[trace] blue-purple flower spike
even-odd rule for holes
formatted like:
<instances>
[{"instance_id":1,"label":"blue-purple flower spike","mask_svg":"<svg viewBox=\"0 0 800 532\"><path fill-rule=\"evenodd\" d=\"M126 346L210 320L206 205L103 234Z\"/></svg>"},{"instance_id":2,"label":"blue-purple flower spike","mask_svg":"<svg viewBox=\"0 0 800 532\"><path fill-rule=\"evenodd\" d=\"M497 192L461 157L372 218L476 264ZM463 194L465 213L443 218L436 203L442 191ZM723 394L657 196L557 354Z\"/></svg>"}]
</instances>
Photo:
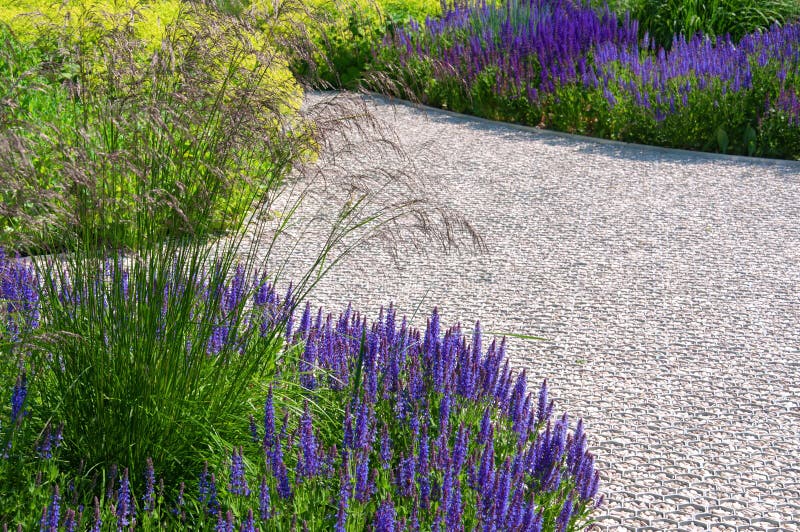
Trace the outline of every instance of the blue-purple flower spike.
<instances>
[{"instance_id":1,"label":"blue-purple flower spike","mask_svg":"<svg viewBox=\"0 0 800 532\"><path fill-rule=\"evenodd\" d=\"M394 532L396 528L396 515L394 506L391 499L387 498L379 505L375 518L375 532Z\"/></svg>"},{"instance_id":2,"label":"blue-purple flower spike","mask_svg":"<svg viewBox=\"0 0 800 532\"><path fill-rule=\"evenodd\" d=\"M58 485L55 485L52 493L50 504L44 508L42 518L40 524L40 531L53 532L58 532L60 517L60 509L61 497L59 491Z\"/></svg>"},{"instance_id":3,"label":"blue-purple flower spike","mask_svg":"<svg viewBox=\"0 0 800 532\"><path fill-rule=\"evenodd\" d=\"M128 470L126 467L123 472L117 494L116 509L117 522L119 526L126 527L131 523L131 519L134 517L136 512L130 489L129 476Z\"/></svg>"},{"instance_id":4,"label":"blue-purple flower spike","mask_svg":"<svg viewBox=\"0 0 800 532\"><path fill-rule=\"evenodd\" d=\"M320 467L317 442L314 433L312 419L310 414L308 401L305 401L304 411L301 417L299 430L300 432L300 448L302 455L302 459L298 463L299 470L301 471L303 477L308 478L312 478L318 474Z\"/></svg>"},{"instance_id":5,"label":"blue-purple flower spike","mask_svg":"<svg viewBox=\"0 0 800 532\"><path fill-rule=\"evenodd\" d=\"M556 532L566 532L572 516L573 508L572 496L570 495L565 502L556 522Z\"/></svg>"},{"instance_id":6,"label":"blue-purple flower spike","mask_svg":"<svg viewBox=\"0 0 800 532\"><path fill-rule=\"evenodd\" d=\"M250 495L251 491L247 483L243 460L242 453L242 448L234 448L231 458L230 467L230 479L228 487L229 493L246 497Z\"/></svg>"},{"instance_id":7,"label":"blue-purple flower spike","mask_svg":"<svg viewBox=\"0 0 800 532\"><path fill-rule=\"evenodd\" d=\"M254 516L252 508L248 509L248 514L245 520L240 527L240 532L256 532L256 529L254 521Z\"/></svg>"},{"instance_id":8,"label":"blue-purple flower spike","mask_svg":"<svg viewBox=\"0 0 800 532\"><path fill-rule=\"evenodd\" d=\"M271 510L270 508L271 504L268 485L267 487L266 477L262 477L259 489L259 516L262 521L269 519Z\"/></svg>"},{"instance_id":9,"label":"blue-purple flower spike","mask_svg":"<svg viewBox=\"0 0 800 532\"><path fill-rule=\"evenodd\" d=\"M11 423L13 424L24 415L23 408L27 394L27 376L23 371L17 378L13 391L11 401L12 410L11 411Z\"/></svg>"},{"instance_id":10,"label":"blue-purple flower spike","mask_svg":"<svg viewBox=\"0 0 800 532\"><path fill-rule=\"evenodd\" d=\"M146 462L147 464L145 475L146 482L145 491L143 496L144 508L145 512L151 512L154 510L155 500L155 474L152 458L147 458Z\"/></svg>"}]
</instances>

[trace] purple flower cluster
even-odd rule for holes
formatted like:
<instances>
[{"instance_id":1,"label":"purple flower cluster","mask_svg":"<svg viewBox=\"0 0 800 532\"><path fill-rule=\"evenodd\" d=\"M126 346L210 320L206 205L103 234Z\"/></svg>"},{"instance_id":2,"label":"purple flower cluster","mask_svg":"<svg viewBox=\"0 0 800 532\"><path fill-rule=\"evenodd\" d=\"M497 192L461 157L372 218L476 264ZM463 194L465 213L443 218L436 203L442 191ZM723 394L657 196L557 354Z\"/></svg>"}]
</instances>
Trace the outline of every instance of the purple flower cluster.
<instances>
[{"instance_id":1,"label":"purple flower cluster","mask_svg":"<svg viewBox=\"0 0 800 532\"><path fill-rule=\"evenodd\" d=\"M797 92L792 90L781 89L777 98L773 103L768 97L765 107L766 113L776 113L785 115L787 119L788 124L796 127L800 127L800 98Z\"/></svg>"},{"instance_id":2,"label":"purple flower cluster","mask_svg":"<svg viewBox=\"0 0 800 532\"><path fill-rule=\"evenodd\" d=\"M416 22L387 36L383 46L391 46L399 55L400 64L404 66L412 59L428 59L433 62L435 79L455 76L471 85L481 73L493 68L497 76L496 93L507 95L527 95L536 100L540 95L552 93L558 87L578 80L581 66L590 50L602 43L632 44L637 41L638 23L627 18L621 21L607 8L601 14L587 5L569 0L516 0L502 3L458 4L439 19L428 18L422 30Z\"/></svg>"},{"instance_id":3,"label":"purple flower cluster","mask_svg":"<svg viewBox=\"0 0 800 532\"><path fill-rule=\"evenodd\" d=\"M6 255L4 249L0 247L0 317L4 316L5 325L12 343L19 341L21 331L36 329L39 325L40 320L39 299L39 292L33 268L25 264L16 257L10 260Z\"/></svg>"},{"instance_id":4,"label":"purple flower cluster","mask_svg":"<svg viewBox=\"0 0 800 532\"><path fill-rule=\"evenodd\" d=\"M435 101L486 99L483 86L488 82L490 91L501 100L523 102L534 112L527 118L515 110L512 120L542 120L547 127L565 112L559 105L574 105L569 111L578 122L556 127L579 128L603 134L626 134L643 116L648 127L638 140L653 141L660 124L669 117L685 113L686 120L705 120L710 107L721 108L713 126L755 137L755 127L772 114L782 115L790 126L800 126L800 21L747 35L735 43L728 35L714 39L698 34L690 38L676 34L669 52L657 47L649 36L638 39L638 22L629 18L619 19L606 7L598 11L580 0L510 0L499 4L483 2L458 2L438 19L427 19L423 26L414 21L388 34L375 58L390 71L421 72L438 83L421 78L422 98ZM665 142L692 145L709 139L670 139ZM475 102L471 108L479 110L491 102ZM575 92L587 98L576 103ZM637 112L626 116L629 107Z\"/></svg>"},{"instance_id":5,"label":"purple flower cluster","mask_svg":"<svg viewBox=\"0 0 800 532\"><path fill-rule=\"evenodd\" d=\"M215 295L199 289L206 301L219 297L218 325L231 327L212 349L237 349L237 327L251 328L257 333L270 334L283 325L289 348L299 353L295 368L281 367L282 376L298 375L298 387L307 398L299 412L281 407L278 383L269 388L263 411L263 425L251 416L241 424L248 429L247 446L234 447L227 460L228 473L220 482L206 464L198 479L197 507L222 530L254 530L255 521L284 520L286 509L316 493L325 493L325 502L337 505L324 519L336 530L345 530L367 510L370 524L376 530L473 529L534 531L544 529L570 529L600 503L598 479L581 421L570 434L567 415L554 420L546 382L537 390L529 392L527 374L513 372L505 355L505 340L484 343L480 323L468 334L458 325L445 330L435 309L424 331L415 330L389 306L373 324L349 307L337 318L305 308L295 329L291 289L283 299L261 278L248 283L240 269ZM137 507L127 470L112 468L107 479L105 498L118 527L128 527L137 521ZM139 517L152 516L163 492L155 496L156 477L153 462L147 460ZM314 397L321 393L338 398L344 412L340 436L331 436L331 412L321 412ZM12 398L12 421L20 419L27 391L25 372L18 377ZM64 514L57 491L42 515L41 528L48 528ZM47 427L38 446L40 456L47 458L60 441L60 432ZM244 457L252 448L259 448L264 462L249 461L248 468L261 468L251 493ZM182 487L177 504L169 514L189 523ZM186 286L176 282L163 290L165 301L186 292ZM67 286L63 290L65 304L79 305L80 297ZM252 295L252 308L243 319L231 317L245 305L248 293ZM130 286L129 297L141 297ZM4 298L13 291L4 286Z\"/></svg>"},{"instance_id":6,"label":"purple flower cluster","mask_svg":"<svg viewBox=\"0 0 800 532\"><path fill-rule=\"evenodd\" d=\"M698 34L688 40L683 36L675 36L669 53L661 49L655 50L645 37L642 44L605 42L598 45L593 54L594 64L585 66L583 75L584 85L602 88L612 106L618 101L614 94L630 97L639 108L652 109L657 122L688 107L692 93L716 90L720 96L752 90L754 86L754 76L759 72L767 73L777 81L780 89L777 107L797 118L798 109L786 104L797 97L797 89L787 82L787 72L796 72L800 63L800 24L791 24L781 27L775 25L768 31L747 35L736 44L727 36L713 40ZM799 83L800 79L796 78L790 82Z\"/></svg>"},{"instance_id":7,"label":"purple flower cluster","mask_svg":"<svg viewBox=\"0 0 800 532\"><path fill-rule=\"evenodd\" d=\"M352 385L342 427L341 445L325 444L316 433L308 401L294 431L276 431L273 389L265 403L263 448L270 473L259 489L260 516L276 516L269 492L273 488L280 500L290 499L312 480L337 483L336 530L345 530L352 505L363 505L381 496L373 521L376 530L418 529L437 523L445 530L460 530L471 524L485 530L539 530L546 526L563 529L600 503L594 459L587 450L583 424L578 422L575 433L569 435L567 414L553 422L546 383L535 393L528 392L526 374L514 375L505 357L505 342L492 341L484 352L479 324L469 340L458 326L441 333L438 313L434 310L424 334L410 328L404 319L397 327L394 308L390 307L371 326L349 308L337 320L319 315L312 321L308 307L295 337L296 342L316 342L315 354L304 361L321 375L333 372L339 381ZM543 513L542 501L557 501L558 512ZM414 516L398 513L398 506L418 508ZM377 486L392 486L392 496L386 499ZM296 464L294 478L290 476L287 462ZM466 500L478 500L478 508L470 508Z\"/></svg>"}]
</instances>

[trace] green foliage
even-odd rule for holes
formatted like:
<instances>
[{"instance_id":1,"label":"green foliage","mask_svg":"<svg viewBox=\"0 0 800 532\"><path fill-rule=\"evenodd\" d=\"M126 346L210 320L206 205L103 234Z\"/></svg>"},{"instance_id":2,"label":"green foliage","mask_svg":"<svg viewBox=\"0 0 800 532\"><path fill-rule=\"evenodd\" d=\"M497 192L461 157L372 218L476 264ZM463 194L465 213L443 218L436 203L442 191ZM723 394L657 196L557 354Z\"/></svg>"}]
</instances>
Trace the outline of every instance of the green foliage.
<instances>
[{"instance_id":1,"label":"green foliage","mask_svg":"<svg viewBox=\"0 0 800 532\"><path fill-rule=\"evenodd\" d=\"M796 20L800 15L800 3L790 0L630 0L612 6L619 12L630 10L632 17L640 21L640 34L648 33L655 41L657 45L668 49L672 42L673 36L683 34L688 38L699 32L712 37L729 34L735 42L748 33L768 28L773 23L782 24Z\"/></svg>"},{"instance_id":2,"label":"green foliage","mask_svg":"<svg viewBox=\"0 0 800 532\"><path fill-rule=\"evenodd\" d=\"M423 22L427 16L438 16L441 12L441 2L437 0L415 0L411 1L387 0L315 0L308 3L308 11L302 19L309 34L314 48L310 57L298 58L293 66L296 73L315 85L326 87L356 88L371 71L374 53L380 48L383 36L399 25L406 23L412 17Z\"/></svg>"},{"instance_id":3,"label":"green foliage","mask_svg":"<svg viewBox=\"0 0 800 532\"><path fill-rule=\"evenodd\" d=\"M242 222L253 196L275 186L289 168L289 162L302 138L291 142L290 117L299 104L299 90L280 55L230 20L188 8L185 16L176 17L158 51L150 51L152 43L138 38L136 25L128 19L118 19L119 25L106 28L102 19L86 13L85 26L97 29L97 33L51 25L51 33L62 43L54 60L51 49L26 44L6 31L5 38L15 53L6 54L8 67L0 70L11 104L0 115L0 135L13 147L1 161L8 172L0 183L6 211L0 226L0 246L32 252L64 249L74 237L113 247L141 247L140 233L156 239L192 234L200 237L235 228ZM205 16L205 24L197 27L192 21Z\"/></svg>"}]
</instances>

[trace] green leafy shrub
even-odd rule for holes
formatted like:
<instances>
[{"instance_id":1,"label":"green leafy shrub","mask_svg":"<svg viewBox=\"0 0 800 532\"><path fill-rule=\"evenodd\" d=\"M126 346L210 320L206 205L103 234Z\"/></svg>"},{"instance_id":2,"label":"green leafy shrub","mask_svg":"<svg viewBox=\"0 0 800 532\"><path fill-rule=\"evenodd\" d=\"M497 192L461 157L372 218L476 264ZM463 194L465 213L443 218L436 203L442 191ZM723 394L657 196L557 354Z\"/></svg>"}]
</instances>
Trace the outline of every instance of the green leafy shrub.
<instances>
[{"instance_id":1,"label":"green leafy shrub","mask_svg":"<svg viewBox=\"0 0 800 532\"><path fill-rule=\"evenodd\" d=\"M441 0L414 0L409 2L394 0L314 0L305 4L305 9L294 10L293 23L284 28L288 40L300 33L307 33L311 49L307 54L295 58L293 67L297 75L316 86L354 88L360 85L364 78L371 73L372 58L384 35L413 18L423 20L429 16L435 17L441 14ZM270 2L251 2L249 7L263 18L275 11Z\"/></svg>"}]
</instances>

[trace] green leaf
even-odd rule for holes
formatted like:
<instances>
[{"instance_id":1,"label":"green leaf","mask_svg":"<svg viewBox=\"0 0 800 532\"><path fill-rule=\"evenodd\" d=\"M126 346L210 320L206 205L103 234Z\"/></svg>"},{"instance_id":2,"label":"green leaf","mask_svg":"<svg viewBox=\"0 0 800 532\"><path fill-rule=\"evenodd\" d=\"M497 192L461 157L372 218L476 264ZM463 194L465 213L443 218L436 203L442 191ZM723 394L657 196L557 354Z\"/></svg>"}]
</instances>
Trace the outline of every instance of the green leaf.
<instances>
[{"instance_id":1,"label":"green leaf","mask_svg":"<svg viewBox=\"0 0 800 532\"><path fill-rule=\"evenodd\" d=\"M752 127L748 125L744 132L744 144L747 150L748 156L753 156L756 150L756 145L757 135L756 131Z\"/></svg>"},{"instance_id":2,"label":"green leaf","mask_svg":"<svg viewBox=\"0 0 800 532\"><path fill-rule=\"evenodd\" d=\"M720 126L716 132L716 137L719 148L722 153L727 153L727 149L729 145L729 139L727 134L725 130Z\"/></svg>"}]
</instances>

